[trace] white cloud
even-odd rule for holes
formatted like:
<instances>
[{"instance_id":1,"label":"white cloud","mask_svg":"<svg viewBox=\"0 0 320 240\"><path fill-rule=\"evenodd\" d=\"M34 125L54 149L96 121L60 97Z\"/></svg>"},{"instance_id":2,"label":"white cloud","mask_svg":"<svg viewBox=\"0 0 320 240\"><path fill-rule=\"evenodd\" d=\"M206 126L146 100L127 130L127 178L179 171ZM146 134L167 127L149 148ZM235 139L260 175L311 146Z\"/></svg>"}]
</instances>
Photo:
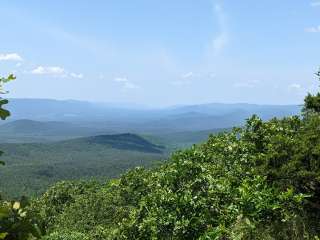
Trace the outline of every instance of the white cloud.
<instances>
[{"instance_id":1,"label":"white cloud","mask_svg":"<svg viewBox=\"0 0 320 240\"><path fill-rule=\"evenodd\" d=\"M310 3L311 7L319 7L320 5L320 1L314 1L316 2L312 2Z\"/></svg>"},{"instance_id":2,"label":"white cloud","mask_svg":"<svg viewBox=\"0 0 320 240\"><path fill-rule=\"evenodd\" d=\"M55 66L50 66L46 67L42 66L38 66L38 67L32 70L31 72L32 74L43 75L58 75L65 74L65 70L63 68Z\"/></svg>"},{"instance_id":3,"label":"white cloud","mask_svg":"<svg viewBox=\"0 0 320 240\"><path fill-rule=\"evenodd\" d=\"M64 68L57 66L39 66L37 67L31 71L32 74L39 75L50 75L58 77L69 77L74 78L81 79L83 78L83 74L79 73L79 74L73 72L69 72L64 69Z\"/></svg>"},{"instance_id":4,"label":"white cloud","mask_svg":"<svg viewBox=\"0 0 320 240\"><path fill-rule=\"evenodd\" d=\"M193 72L187 72L189 73L182 74L181 78L185 79L188 78L192 77L194 75Z\"/></svg>"},{"instance_id":5,"label":"white cloud","mask_svg":"<svg viewBox=\"0 0 320 240\"><path fill-rule=\"evenodd\" d=\"M0 54L0 61L23 61L22 57L19 54L15 53L7 53L5 54Z\"/></svg>"},{"instance_id":6,"label":"white cloud","mask_svg":"<svg viewBox=\"0 0 320 240\"><path fill-rule=\"evenodd\" d=\"M319 26L306 28L305 31L305 32L314 33L320 33L320 24Z\"/></svg>"},{"instance_id":7,"label":"white cloud","mask_svg":"<svg viewBox=\"0 0 320 240\"><path fill-rule=\"evenodd\" d=\"M137 85L130 81L129 80L127 77L117 77L113 79L115 80L113 81L120 83L125 90L128 89L138 89L141 87Z\"/></svg>"},{"instance_id":8,"label":"white cloud","mask_svg":"<svg viewBox=\"0 0 320 240\"><path fill-rule=\"evenodd\" d=\"M83 74L79 73L81 74L77 74L72 72L70 74L71 77L81 79L83 78Z\"/></svg>"}]
</instances>

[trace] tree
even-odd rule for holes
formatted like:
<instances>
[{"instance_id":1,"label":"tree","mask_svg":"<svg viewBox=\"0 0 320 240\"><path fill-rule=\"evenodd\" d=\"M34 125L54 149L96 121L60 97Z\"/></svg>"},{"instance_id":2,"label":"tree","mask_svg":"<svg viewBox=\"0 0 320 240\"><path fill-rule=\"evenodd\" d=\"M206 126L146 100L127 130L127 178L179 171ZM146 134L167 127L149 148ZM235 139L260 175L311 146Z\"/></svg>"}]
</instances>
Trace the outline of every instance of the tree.
<instances>
[{"instance_id":1,"label":"tree","mask_svg":"<svg viewBox=\"0 0 320 240\"><path fill-rule=\"evenodd\" d=\"M319 92L315 95L313 95L309 93L305 98L304 101L304 112L306 113L315 112L319 113L320 111L320 92ZM320 81L320 68L317 73L314 74L319 78Z\"/></svg>"}]
</instances>

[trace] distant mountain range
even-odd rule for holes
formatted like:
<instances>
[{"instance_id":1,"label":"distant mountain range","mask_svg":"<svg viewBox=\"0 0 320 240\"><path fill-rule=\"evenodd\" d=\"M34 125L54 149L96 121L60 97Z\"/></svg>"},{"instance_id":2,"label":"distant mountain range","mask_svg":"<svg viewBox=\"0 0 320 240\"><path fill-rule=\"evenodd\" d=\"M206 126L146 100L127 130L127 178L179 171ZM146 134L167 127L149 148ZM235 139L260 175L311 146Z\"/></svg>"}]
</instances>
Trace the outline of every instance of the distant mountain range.
<instances>
[{"instance_id":1,"label":"distant mountain range","mask_svg":"<svg viewBox=\"0 0 320 240\"><path fill-rule=\"evenodd\" d=\"M196 105L172 107L157 109L146 109L135 107L124 107L114 104L93 103L80 101L68 100L64 101L44 99L11 99L7 107L11 111L12 115L9 121L25 119L40 121L68 122L77 125L76 132L91 132L94 128L98 131L121 133L124 132L147 133L164 132L198 131L219 128L226 128L242 124L244 120L254 114L258 115L264 119L269 119L273 117L281 117L299 114L302 106L294 105L267 105L245 104L231 104L215 103ZM71 126L70 131L75 128Z\"/></svg>"}]
</instances>

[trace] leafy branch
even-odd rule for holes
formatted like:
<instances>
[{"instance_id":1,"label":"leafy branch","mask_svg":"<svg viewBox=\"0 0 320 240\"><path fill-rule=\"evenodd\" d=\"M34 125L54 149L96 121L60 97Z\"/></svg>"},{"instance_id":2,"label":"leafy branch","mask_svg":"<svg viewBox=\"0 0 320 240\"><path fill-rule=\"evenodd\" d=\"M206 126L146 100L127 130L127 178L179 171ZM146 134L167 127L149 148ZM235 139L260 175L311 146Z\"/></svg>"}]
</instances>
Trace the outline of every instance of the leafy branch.
<instances>
[{"instance_id":1,"label":"leafy branch","mask_svg":"<svg viewBox=\"0 0 320 240\"><path fill-rule=\"evenodd\" d=\"M16 77L12 74L11 74L7 77L0 77L0 94L2 94L2 95L7 93L9 92L4 89L4 84L5 84L11 81L16 79ZM8 100L0 97L0 118L1 120L5 120L6 118L10 116L10 112L7 110L3 108L3 104L4 105L8 104ZM4 165L4 162L0 160L0 165ZM3 152L1 150L0 152L0 156L1 156Z\"/></svg>"},{"instance_id":2,"label":"leafy branch","mask_svg":"<svg viewBox=\"0 0 320 240\"><path fill-rule=\"evenodd\" d=\"M7 77L1 77L0 80L0 94L5 94L9 92L4 89L4 84L5 84L11 81L16 79L16 77L12 74L11 74ZM10 112L7 110L3 108L3 104L4 105L8 103L8 100L0 97L0 118L3 120L10 116Z\"/></svg>"}]
</instances>

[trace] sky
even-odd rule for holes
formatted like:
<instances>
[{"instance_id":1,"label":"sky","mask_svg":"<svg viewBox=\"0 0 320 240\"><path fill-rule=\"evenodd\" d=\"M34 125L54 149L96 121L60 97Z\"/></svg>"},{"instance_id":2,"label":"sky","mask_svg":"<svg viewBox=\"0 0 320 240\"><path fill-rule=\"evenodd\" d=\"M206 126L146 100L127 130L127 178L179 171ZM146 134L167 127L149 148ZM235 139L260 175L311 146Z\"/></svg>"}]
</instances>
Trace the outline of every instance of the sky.
<instances>
[{"instance_id":1,"label":"sky","mask_svg":"<svg viewBox=\"0 0 320 240\"><path fill-rule=\"evenodd\" d=\"M280 104L301 104L307 92L317 91L318 83L314 74L320 65L320 0L195 0L71 0L39 1L0 0L0 75L14 73L18 78L7 86L10 98L35 98L70 99L100 102L113 102L139 104L151 106L164 106L186 104L197 104L214 102L233 103Z\"/></svg>"}]
</instances>

